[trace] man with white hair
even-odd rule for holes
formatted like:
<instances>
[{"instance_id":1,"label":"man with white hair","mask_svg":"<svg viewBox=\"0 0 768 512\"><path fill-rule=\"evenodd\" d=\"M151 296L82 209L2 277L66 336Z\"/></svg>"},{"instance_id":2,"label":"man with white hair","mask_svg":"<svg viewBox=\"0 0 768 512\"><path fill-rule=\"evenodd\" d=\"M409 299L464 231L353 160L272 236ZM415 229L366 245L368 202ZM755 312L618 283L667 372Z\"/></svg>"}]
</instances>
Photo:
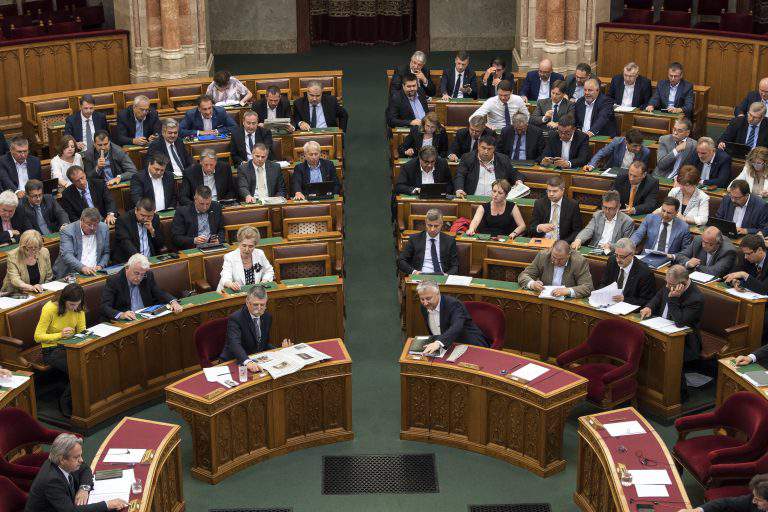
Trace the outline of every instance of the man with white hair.
<instances>
[{"instance_id":1,"label":"man with white hair","mask_svg":"<svg viewBox=\"0 0 768 512\"><path fill-rule=\"evenodd\" d=\"M18 209L19 199L13 191L9 190L5 190L0 195L0 220L2 223L2 230L0 233L0 243L13 244L17 243L21 234L28 229L33 229L26 216Z\"/></svg>"},{"instance_id":2,"label":"man with white hair","mask_svg":"<svg viewBox=\"0 0 768 512\"><path fill-rule=\"evenodd\" d=\"M304 160L295 166L294 172L291 181L291 187L294 194L293 200L305 200L305 190L310 183L333 182L334 186L334 193L339 195L341 188L334 164L329 160L321 158L321 146L315 141L308 141L303 145Z\"/></svg>"},{"instance_id":3,"label":"man with white hair","mask_svg":"<svg viewBox=\"0 0 768 512\"><path fill-rule=\"evenodd\" d=\"M768 120L766 120L766 112L767 108L765 104L759 101L751 104L749 108L746 116L737 116L732 119L718 141L718 148L725 150L727 142L743 144L753 149L757 146L768 147Z\"/></svg>"},{"instance_id":4,"label":"man with white hair","mask_svg":"<svg viewBox=\"0 0 768 512\"><path fill-rule=\"evenodd\" d=\"M575 102L574 111L576 125L583 133L589 137L596 136L605 136L614 137L617 133L616 122L613 110L613 101L605 95L600 93L600 83L595 79L587 79L584 84L584 95Z\"/></svg>"},{"instance_id":5,"label":"man with white hair","mask_svg":"<svg viewBox=\"0 0 768 512\"><path fill-rule=\"evenodd\" d=\"M101 307L101 316L104 321L121 320L136 320L136 311L151 306L164 304L175 313L179 313L183 309L175 297L163 290L158 286L150 269L148 257L138 253L131 256L125 266L119 272L108 277L102 294Z\"/></svg>"},{"instance_id":6,"label":"man with white hair","mask_svg":"<svg viewBox=\"0 0 768 512\"><path fill-rule=\"evenodd\" d=\"M716 147L715 141L709 137L702 137L698 139L695 153L691 154L686 164L693 165L700 173L700 184L707 186L714 186L720 188L726 188L730 182L731 168L731 158L729 154L722 150Z\"/></svg>"},{"instance_id":7,"label":"man with white hair","mask_svg":"<svg viewBox=\"0 0 768 512\"><path fill-rule=\"evenodd\" d=\"M655 294L655 279L652 272L646 263L636 257L636 246L630 238L621 238L615 242L612 253L609 257L599 288L603 288L615 282L619 290L619 295L613 297L614 302L624 302L639 306L647 304Z\"/></svg>"},{"instance_id":8,"label":"man with white hair","mask_svg":"<svg viewBox=\"0 0 768 512\"><path fill-rule=\"evenodd\" d=\"M215 151L209 147L201 151L199 162L192 165L183 171L183 179L180 192L179 203L184 206L194 202L194 194L198 187L202 185L208 186L211 190L213 200L218 201L236 198L237 193L231 167L227 161L219 159Z\"/></svg>"},{"instance_id":9,"label":"man with white hair","mask_svg":"<svg viewBox=\"0 0 768 512\"><path fill-rule=\"evenodd\" d=\"M94 477L89 466L83 463L82 451L82 439L70 433L62 433L56 437L52 444L47 461L43 463L32 484L24 512L59 512L63 511L92 512L101 512L109 510L122 510L129 504L120 498L88 504L88 497L94 486Z\"/></svg>"},{"instance_id":10,"label":"man with white hair","mask_svg":"<svg viewBox=\"0 0 768 512\"><path fill-rule=\"evenodd\" d=\"M393 94L402 89L403 83L403 77L408 73L415 75L418 84L417 88L420 93L425 96L430 97L436 95L436 87L430 78L430 70L425 66L427 59L426 54L421 51L415 51L410 58L408 64L396 69L390 84L390 93Z\"/></svg>"},{"instance_id":11,"label":"man with white hair","mask_svg":"<svg viewBox=\"0 0 768 512\"><path fill-rule=\"evenodd\" d=\"M564 80L564 75L553 71L553 66L550 59L544 58L539 62L538 69L529 71L526 76L520 90L520 94L525 102L551 98L550 97L552 85L557 81Z\"/></svg>"},{"instance_id":12,"label":"man with white hair","mask_svg":"<svg viewBox=\"0 0 768 512\"><path fill-rule=\"evenodd\" d=\"M316 128L337 127L346 132L348 113L338 102L336 97L328 93L323 93L322 83L318 81L310 81L307 87L306 96L294 100L294 111L292 123L299 130L307 131Z\"/></svg>"},{"instance_id":13,"label":"man with white hair","mask_svg":"<svg viewBox=\"0 0 768 512\"><path fill-rule=\"evenodd\" d=\"M460 300L453 297L441 294L437 283L430 280L424 280L417 285L417 292L420 302L420 310L433 341L424 347L424 354L431 354L437 352L442 348L450 349L453 343L459 343L484 347L490 347L489 341L472 319L464 304Z\"/></svg>"},{"instance_id":14,"label":"man with white hair","mask_svg":"<svg viewBox=\"0 0 768 512\"><path fill-rule=\"evenodd\" d=\"M149 97L142 95L134 97L132 106L127 107L117 113L117 135L114 142L121 146L131 145L142 146L146 146L158 138L161 129L160 120L158 115L156 109L151 108Z\"/></svg>"},{"instance_id":15,"label":"man with white hair","mask_svg":"<svg viewBox=\"0 0 768 512\"><path fill-rule=\"evenodd\" d=\"M639 66L634 62L630 62L624 66L622 74L615 75L612 80L606 95L611 98L614 104L628 107L632 107L644 109L647 105L652 95L652 87L649 79L639 74L640 70Z\"/></svg>"},{"instance_id":16,"label":"man with white hair","mask_svg":"<svg viewBox=\"0 0 768 512\"><path fill-rule=\"evenodd\" d=\"M78 220L67 225L60 233L60 251L53 268L54 276L58 279L70 273L78 273L86 275L94 275L109 264L110 248L109 229L106 223L102 221L99 211L94 208L86 208L82 212Z\"/></svg>"},{"instance_id":17,"label":"man with white hair","mask_svg":"<svg viewBox=\"0 0 768 512\"><path fill-rule=\"evenodd\" d=\"M174 118L167 118L162 120L161 124L162 128L160 137L148 145L148 154L163 153L168 159L167 169L171 171L177 176L181 176L184 169L192 164L192 160L182 140L179 136L179 124Z\"/></svg>"}]
</instances>

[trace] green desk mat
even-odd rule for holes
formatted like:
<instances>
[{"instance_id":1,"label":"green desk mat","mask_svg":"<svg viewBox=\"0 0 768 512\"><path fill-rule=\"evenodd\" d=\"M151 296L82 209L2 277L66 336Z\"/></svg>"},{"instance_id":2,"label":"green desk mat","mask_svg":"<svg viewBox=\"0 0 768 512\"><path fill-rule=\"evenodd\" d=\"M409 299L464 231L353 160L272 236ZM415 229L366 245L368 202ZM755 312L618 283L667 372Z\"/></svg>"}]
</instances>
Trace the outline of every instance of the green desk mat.
<instances>
[{"instance_id":1,"label":"green desk mat","mask_svg":"<svg viewBox=\"0 0 768 512\"><path fill-rule=\"evenodd\" d=\"M282 283L287 286L294 286L298 285L313 286L318 285L335 284L339 281L339 277L335 275L330 276L324 276L314 277L295 279L283 280Z\"/></svg>"}]
</instances>

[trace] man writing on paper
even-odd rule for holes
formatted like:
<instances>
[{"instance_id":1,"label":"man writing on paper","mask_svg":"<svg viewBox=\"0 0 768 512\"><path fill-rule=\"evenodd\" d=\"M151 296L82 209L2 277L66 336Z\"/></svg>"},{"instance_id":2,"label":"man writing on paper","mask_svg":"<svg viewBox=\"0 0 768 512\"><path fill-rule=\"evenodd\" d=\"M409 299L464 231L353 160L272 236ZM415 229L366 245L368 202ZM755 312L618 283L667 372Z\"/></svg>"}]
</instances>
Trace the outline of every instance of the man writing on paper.
<instances>
[{"instance_id":1,"label":"man writing on paper","mask_svg":"<svg viewBox=\"0 0 768 512\"><path fill-rule=\"evenodd\" d=\"M490 347L490 343L472 319L463 303L459 300L453 297L441 295L438 284L433 281L422 281L417 286L417 292L421 304L420 310L431 335L435 336L435 340L424 347L424 354L438 353L441 348L449 349L454 342L485 347Z\"/></svg>"},{"instance_id":2,"label":"man writing on paper","mask_svg":"<svg viewBox=\"0 0 768 512\"><path fill-rule=\"evenodd\" d=\"M82 440L73 434L63 433L56 437L51 447L48 460L43 463L32 484L24 512L50 512L54 511L101 512L109 510L120 510L129 506L123 499L114 499L88 505L88 497L94 485L94 478L90 468L83 464L82 451Z\"/></svg>"},{"instance_id":3,"label":"man writing on paper","mask_svg":"<svg viewBox=\"0 0 768 512\"><path fill-rule=\"evenodd\" d=\"M615 282L622 294L612 297L615 302L624 302L638 306L646 304L655 296L655 280L651 270L646 263L639 259L635 258L636 246L629 238L621 238L614 244L614 252L610 255L599 288L603 288Z\"/></svg>"},{"instance_id":4,"label":"man writing on paper","mask_svg":"<svg viewBox=\"0 0 768 512\"><path fill-rule=\"evenodd\" d=\"M744 258L743 270L730 273L724 277L725 282L731 285L738 290L742 291L746 289L759 294L768 294L768 266L766 260L767 249L763 237L757 234L748 234L741 240L740 249ZM765 344L768 339L768 322L764 322L762 339L765 349ZM768 356L768 349L758 351ZM768 316L768 310L765 315ZM738 356L742 358L747 356Z\"/></svg>"},{"instance_id":5,"label":"man writing on paper","mask_svg":"<svg viewBox=\"0 0 768 512\"><path fill-rule=\"evenodd\" d=\"M225 347L218 359L226 361L234 358L240 366L245 364L250 372L255 373L261 371L257 363L249 358L249 355L275 348L269 344L269 332L272 321L272 315L266 311L268 299L266 289L262 286L257 285L249 290L243 307L228 317ZM283 348L293 345L290 340L286 339L281 343Z\"/></svg>"},{"instance_id":6,"label":"man writing on paper","mask_svg":"<svg viewBox=\"0 0 768 512\"><path fill-rule=\"evenodd\" d=\"M551 294L556 297L562 297L583 298L589 296L594 288L592 279L587 261L578 251L572 251L568 243L564 240L557 240L549 251L540 251L533 261L518 275L518 281L521 287L532 291L541 292L545 286L559 286Z\"/></svg>"}]
</instances>

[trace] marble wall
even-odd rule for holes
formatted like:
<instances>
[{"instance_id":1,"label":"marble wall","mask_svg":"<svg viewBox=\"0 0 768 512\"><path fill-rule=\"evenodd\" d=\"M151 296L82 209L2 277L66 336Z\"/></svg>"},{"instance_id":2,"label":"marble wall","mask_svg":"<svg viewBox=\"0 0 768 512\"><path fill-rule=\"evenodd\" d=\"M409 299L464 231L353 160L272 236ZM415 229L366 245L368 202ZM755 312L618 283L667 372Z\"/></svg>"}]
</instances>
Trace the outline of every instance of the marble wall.
<instances>
[{"instance_id":1,"label":"marble wall","mask_svg":"<svg viewBox=\"0 0 768 512\"><path fill-rule=\"evenodd\" d=\"M430 0L430 38L432 51L511 49L514 45L516 25L516 7L518 3L507 0L477 0L470 2L460 2L453 0Z\"/></svg>"},{"instance_id":2,"label":"marble wall","mask_svg":"<svg viewBox=\"0 0 768 512\"><path fill-rule=\"evenodd\" d=\"M273 0L265 1L243 0L208 0L209 24L209 33L211 49L214 55L245 53L295 53L297 49L296 44L297 30L296 0Z\"/></svg>"}]
</instances>

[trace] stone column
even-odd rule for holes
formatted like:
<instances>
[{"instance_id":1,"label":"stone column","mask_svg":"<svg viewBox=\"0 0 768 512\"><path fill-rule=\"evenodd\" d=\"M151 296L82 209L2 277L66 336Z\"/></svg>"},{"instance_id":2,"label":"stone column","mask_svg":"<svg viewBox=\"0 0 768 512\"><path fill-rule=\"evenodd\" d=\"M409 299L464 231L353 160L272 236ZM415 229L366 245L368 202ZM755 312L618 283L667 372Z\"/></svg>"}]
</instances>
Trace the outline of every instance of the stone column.
<instances>
[{"instance_id":1,"label":"stone column","mask_svg":"<svg viewBox=\"0 0 768 512\"><path fill-rule=\"evenodd\" d=\"M210 75L212 67L212 56L209 50L206 21L205 0L115 0L115 27L131 31L131 66L130 74L132 82L156 81L189 77Z\"/></svg>"}]
</instances>

